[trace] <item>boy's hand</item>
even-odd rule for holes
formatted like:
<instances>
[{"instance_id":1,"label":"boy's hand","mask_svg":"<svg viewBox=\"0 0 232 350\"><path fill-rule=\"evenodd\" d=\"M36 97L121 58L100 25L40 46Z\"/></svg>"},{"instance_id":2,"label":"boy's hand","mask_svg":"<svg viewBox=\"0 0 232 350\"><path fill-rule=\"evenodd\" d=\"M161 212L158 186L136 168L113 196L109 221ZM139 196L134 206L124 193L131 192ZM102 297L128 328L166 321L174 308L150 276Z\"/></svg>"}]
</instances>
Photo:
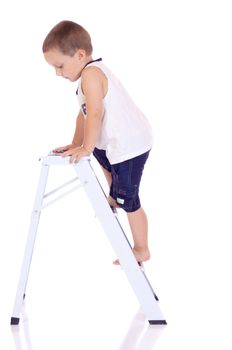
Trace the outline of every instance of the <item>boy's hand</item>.
<instances>
[{"instance_id":1,"label":"boy's hand","mask_svg":"<svg viewBox=\"0 0 232 350\"><path fill-rule=\"evenodd\" d=\"M63 157L71 156L70 157L70 163L77 163L81 158L85 156L89 156L91 154L82 146L80 147L76 147L72 149L65 151L60 155Z\"/></svg>"},{"instance_id":2,"label":"boy's hand","mask_svg":"<svg viewBox=\"0 0 232 350\"><path fill-rule=\"evenodd\" d=\"M61 153L65 153L63 152L70 150L77 147L75 146L77 145L71 144L64 146L56 148L57 149L51 150L55 153L59 153L57 154Z\"/></svg>"}]
</instances>

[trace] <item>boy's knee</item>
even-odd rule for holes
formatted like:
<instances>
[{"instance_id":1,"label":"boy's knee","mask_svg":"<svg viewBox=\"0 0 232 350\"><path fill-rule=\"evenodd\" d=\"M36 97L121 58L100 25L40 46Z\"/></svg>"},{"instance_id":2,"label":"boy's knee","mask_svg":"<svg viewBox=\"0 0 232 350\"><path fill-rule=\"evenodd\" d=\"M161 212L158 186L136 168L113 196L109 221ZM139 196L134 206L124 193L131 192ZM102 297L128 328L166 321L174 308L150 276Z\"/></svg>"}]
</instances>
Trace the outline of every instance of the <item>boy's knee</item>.
<instances>
[{"instance_id":1,"label":"boy's knee","mask_svg":"<svg viewBox=\"0 0 232 350\"><path fill-rule=\"evenodd\" d=\"M138 186L136 185L123 185L119 186L115 186L115 187L112 192L111 195L115 200L119 207L123 209L127 212L133 212L137 210L141 207L140 201L138 193Z\"/></svg>"}]
</instances>

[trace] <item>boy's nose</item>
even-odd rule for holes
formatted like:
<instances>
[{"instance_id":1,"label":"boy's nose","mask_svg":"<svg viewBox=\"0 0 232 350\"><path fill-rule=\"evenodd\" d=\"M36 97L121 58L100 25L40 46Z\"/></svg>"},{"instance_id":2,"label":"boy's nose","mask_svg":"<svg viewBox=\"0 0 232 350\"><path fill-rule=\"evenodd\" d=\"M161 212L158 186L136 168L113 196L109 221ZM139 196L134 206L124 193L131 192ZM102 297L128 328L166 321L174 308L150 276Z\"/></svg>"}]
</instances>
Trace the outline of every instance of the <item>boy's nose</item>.
<instances>
[{"instance_id":1,"label":"boy's nose","mask_svg":"<svg viewBox=\"0 0 232 350\"><path fill-rule=\"evenodd\" d=\"M61 69L57 68L56 69L56 75L58 76L62 76L62 74Z\"/></svg>"}]
</instances>

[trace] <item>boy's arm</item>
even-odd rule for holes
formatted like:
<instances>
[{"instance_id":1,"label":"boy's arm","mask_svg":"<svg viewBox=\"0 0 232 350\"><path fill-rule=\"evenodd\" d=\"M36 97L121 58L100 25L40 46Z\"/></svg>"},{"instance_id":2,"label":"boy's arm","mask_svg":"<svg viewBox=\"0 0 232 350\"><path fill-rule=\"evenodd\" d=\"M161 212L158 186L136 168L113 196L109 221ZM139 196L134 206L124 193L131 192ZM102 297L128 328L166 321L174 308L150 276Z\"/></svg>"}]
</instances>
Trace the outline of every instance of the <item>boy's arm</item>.
<instances>
[{"instance_id":1,"label":"boy's arm","mask_svg":"<svg viewBox=\"0 0 232 350\"><path fill-rule=\"evenodd\" d=\"M95 67L87 67L82 74L82 89L85 96L86 102L86 107L87 115L84 124L83 143L81 147L79 146L68 151L63 153L63 156L71 156L70 159L71 162L75 162L79 161L81 157L89 155L93 151L100 133L104 108L103 104L104 92L103 82L104 76L100 70Z\"/></svg>"},{"instance_id":2,"label":"boy's arm","mask_svg":"<svg viewBox=\"0 0 232 350\"><path fill-rule=\"evenodd\" d=\"M63 154L68 151L75 148L76 147L82 146L84 137L84 126L85 120L81 110L80 110L78 115L76 119L76 126L75 131L72 142L71 144L53 149L53 152L56 153L61 153Z\"/></svg>"},{"instance_id":3,"label":"boy's arm","mask_svg":"<svg viewBox=\"0 0 232 350\"><path fill-rule=\"evenodd\" d=\"M84 129L85 119L83 115L81 110L80 110L76 120L76 127L75 132L73 138L72 144L79 147L82 146L84 138Z\"/></svg>"},{"instance_id":4,"label":"boy's arm","mask_svg":"<svg viewBox=\"0 0 232 350\"><path fill-rule=\"evenodd\" d=\"M85 121L84 136L83 145L84 149L90 153L93 151L100 133L102 121L102 119L104 112L103 100L104 96L103 78L103 74L100 70L95 67L89 67L83 72L82 77L82 87L86 100L86 104L87 116Z\"/></svg>"}]
</instances>

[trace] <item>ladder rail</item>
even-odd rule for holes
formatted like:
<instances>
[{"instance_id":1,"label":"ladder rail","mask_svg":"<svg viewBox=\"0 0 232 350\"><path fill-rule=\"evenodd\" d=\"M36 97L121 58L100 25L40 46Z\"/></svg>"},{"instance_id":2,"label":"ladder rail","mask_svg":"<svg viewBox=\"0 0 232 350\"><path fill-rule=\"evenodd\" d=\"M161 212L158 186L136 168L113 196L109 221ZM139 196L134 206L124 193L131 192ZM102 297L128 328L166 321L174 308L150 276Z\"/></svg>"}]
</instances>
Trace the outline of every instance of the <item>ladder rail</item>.
<instances>
[{"instance_id":1,"label":"ladder rail","mask_svg":"<svg viewBox=\"0 0 232 350\"><path fill-rule=\"evenodd\" d=\"M154 321L161 324L164 324L165 320L158 305L151 285L147 283L148 279L142 271L135 258L128 240L118 220L113 213L107 201L94 171L89 162L73 165L82 183L88 197L112 246L120 261L121 266L126 274L127 278L139 301L143 310L149 321Z\"/></svg>"},{"instance_id":2,"label":"ladder rail","mask_svg":"<svg viewBox=\"0 0 232 350\"><path fill-rule=\"evenodd\" d=\"M11 320L11 324L18 324L20 316L21 307L25 294L31 264L34 247L36 238L37 231L39 223L42 206L44 193L46 187L49 170L49 166L42 164L40 175L38 183L37 190L34 202L33 210L31 214L31 219L29 227L27 239L23 258L20 275L17 288L13 312Z\"/></svg>"}]
</instances>

